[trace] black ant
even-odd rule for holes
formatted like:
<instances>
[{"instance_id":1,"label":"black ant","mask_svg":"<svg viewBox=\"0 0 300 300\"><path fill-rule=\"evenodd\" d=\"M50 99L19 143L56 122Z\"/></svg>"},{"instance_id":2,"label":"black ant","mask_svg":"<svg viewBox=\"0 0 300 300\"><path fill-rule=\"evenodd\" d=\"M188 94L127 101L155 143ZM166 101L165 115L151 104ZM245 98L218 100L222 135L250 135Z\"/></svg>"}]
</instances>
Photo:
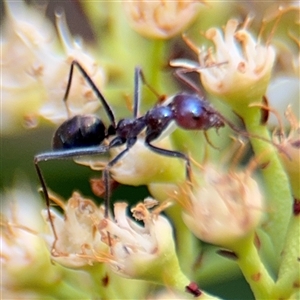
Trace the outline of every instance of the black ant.
<instances>
[{"instance_id":1,"label":"black ant","mask_svg":"<svg viewBox=\"0 0 300 300\"><path fill-rule=\"evenodd\" d=\"M77 115L65 121L55 132L52 143L53 151L36 155L34 159L35 167L41 184L47 207L48 215L54 235L55 239L57 239L55 228L51 218L50 207L50 200L46 184L39 166L39 162L57 159L63 159L107 153L111 148L120 146L125 144L125 149L107 163L103 171L104 184L105 190L105 217L108 218L110 195L110 169L133 147L137 140L139 134L145 131L145 145L151 150L162 155L183 159L186 163L186 176L189 181L191 180L191 171L190 160L188 156L178 151L163 149L153 145L152 142L159 138L169 125L173 122L178 126L186 130L204 130L204 133L211 128L219 129L227 124L235 131L244 136L250 136L261 139L274 145L272 142L259 136L251 135L237 128L228 120L213 108L205 98L200 90L194 83L183 75L191 70L178 69L174 73L194 90L198 94L179 93L169 98L162 103L160 101L142 116L138 117L138 110L140 99L140 85L141 81L153 92L157 95L145 80L142 70L138 67L135 68L134 83L134 99L133 118L122 119L116 124L115 117L111 108L106 100L79 62L75 60L71 64L67 87L63 100L68 110L67 101L72 81L74 67L76 66L84 78L88 83L102 104L109 119L110 123L107 128L99 118L93 115ZM103 141L111 136L112 138L108 145L104 145Z\"/></svg>"},{"instance_id":2,"label":"black ant","mask_svg":"<svg viewBox=\"0 0 300 300\"><path fill-rule=\"evenodd\" d=\"M133 118L122 119L116 124L115 117L111 108L106 100L79 62L75 60L71 63L67 87L63 100L67 108L67 100L71 86L74 67L76 66L101 102L110 121L110 125L106 128L102 121L97 117L93 115L77 115L69 119L62 123L55 133L52 142L53 151L36 155L34 159L35 167L41 184L47 207L48 216L55 238L57 237L53 222L51 221L50 206L50 200L46 184L38 163L44 161L58 159L64 159L106 153L113 147L117 147L125 144L126 148L110 161L109 161L104 169L103 174L105 189L105 217L108 217L110 194L109 180L110 174L110 170L124 155L136 143L138 135L145 130L145 143L148 148L159 154L183 159L186 163L186 174L188 181L191 178L190 163L188 156L180 152L171 150L163 149L155 146L151 143L160 136L173 120L180 127L187 130L207 130L213 127L217 129L225 125L220 114L203 98L193 94L183 93L179 93L175 95L167 100L168 104L164 103L159 103L149 110L142 116L138 118L138 110L140 99L140 80L151 89L145 80L142 70L138 67L135 68L134 85L134 97ZM114 136L107 146L101 143L110 136ZM175 73L182 78L180 71ZM185 81L191 85L186 79Z\"/></svg>"}]
</instances>

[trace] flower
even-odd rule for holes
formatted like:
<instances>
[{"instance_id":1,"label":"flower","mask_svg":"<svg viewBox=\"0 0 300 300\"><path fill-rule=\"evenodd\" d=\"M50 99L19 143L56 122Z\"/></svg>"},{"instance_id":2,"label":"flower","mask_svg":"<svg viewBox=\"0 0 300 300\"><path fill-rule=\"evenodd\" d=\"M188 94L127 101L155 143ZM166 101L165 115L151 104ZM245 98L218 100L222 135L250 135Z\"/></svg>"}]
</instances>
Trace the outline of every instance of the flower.
<instances>
[{"instance_id":1,"label":"flower","mask_svg":"<svg viewBox=\"0 0 300 300\"><path fill-rule=\"evenodd\" d=\"M173 1L166 1L162 0L156 1L126 1L128 0L122 2L129 21L134 30L135 30L143 36L151 38L166 39L170 38L179 33L192 22L197 15L200 7L201 0L183 1L179 0Z\"/></svg>"},{"instance_id":2,"label":"flower","mask_svg":"<svg viewBox=\"0 0 300 300\"><path fill-rule=\"evenodd\" d=\"M144 226L139 225L126 216L127 203L121 202L114 205L115 222L109 219L104 219L99 225L99 229L102 235L107 235L108 231L110 238L106 240L109 241L111 249L111 257L107 258L107 262L113 271L121 276L136 279L141 279L155 282L184 290L184 286L188 284L188 279L181 273L175 250L172 227L167 218L160 215L161 208L154 209L151 213L148 209L157 204L158 201L148 198L131 210L135 219L143 222Z\"/></svg>"},{"instance_id":3,"label":"flower","mask_svg":"<svg viewBox=\"0 0 300 300\"><path fill-rule=\"evenodd\" d=\"M60 42L63 49L63 54L56 63L56 65L50 65L51 61L47 64L47 68L43 82L48 94L47 100L39 111L40 115L50 120L55 123L60 123L69 117L68 116L65 105L62 100L65 93L71 64L73 60L77 60L101 91L104 85L106 80L104 71L102 67L98 65L93 56L89 54L79 40L74 40L68 29L64 13L57 13L56 18ZM97 98L92 88L77 69L73 74L71 88L67 102L69 112L71 116L79 114L87 114L95 112L100 107L100 102Z\"/></svg>"},{"instance_id":4,"label":"flower","mask_svg":"<svg viewBox=\"0 0 300 300\"><path fill-rule=\"evenodd\" d=\"M184 161L182 160L156 153L146 146L143 137L140 137L135 144L129 151L120 161L120 162L113 166L111 170L113 179L123 184L138 185L147 184L155 182L177 182L185 180L185 168ZM169 138L165 138L154 145L163 149L171 149L171 143ZM114 157L124 149L124 147L119 147L111 149L112 156Z\"/></svg>"},{"instance_id":5,"label":"flower","mask_svg":"<svg viewBox=\"0 0 300 300\"><path fill-rule=\"evenodd\" d=\"M17 297L18 293L35 295L39 295L38 298L43 298L44 296L38 294L45 292L36 290L37 286L42 287L46 292L48 287L60 280L62 275L59 269L54 271L54 267L51 263L43 242L39 235L43 227L43 221L40 215L40 207L38 200L35 198L27 185L23 183L22 185L18 186L13 190L1 195L2 206L1 217L1 235L0 239L1 245L1 266L2 270L1 279L1 294L4 300L10 297Z\"/></svg>"},{"instance_id":6,"label":"flower","mask_svg":"<svg viewBox=\"0 0 300 300\"><path fill-rule=\"evenodd\" d=\"M284 118L284 112L286 111L286 107L290 106L298 117L300 117L300 112L298 108L299 106L299 99L300 95L299 88L299 78L290 76L279 76L271 81L266 93L267 100L268 98L269 105L272 109L276 110L277 114L281 117L286 128L290 125L287 119L288 118ZM273 128L278 126L278 121L274 115L270 114L268 121L268 125Z\"/></svg>"},{"instance_id":7,"label":"flower","mask_svg":"<svg viewBox=\"0 0 300 300\"><path fill-rule=\"evenodd\" d=\"M22 2L5 1L7 12L3 27L1 42L2 56L1 55L2 78L1 82L3 117L3 132L8 132L18 128L22 122L32 127L37 125L38 117L40 115L56 123L60 123L68 117L66 108L62 100L64 96L71 62L75 59L79 61L100 88L104 85L105 77L103 69L97 65L93 57L86 52L81 44L73 39L68 30L63 13L57 15L57 24L60 41L57 37L51 22L44 17L39 10ZM100 103L93 94L91 88L83 79L81 74L76 71L68 100L68 107L71 114L86 113L94 112L99 107ZM63 53L58 52L59 46L63 46Z\"/></svg>"},{"instance_id":8,"label":"flower","mask_svg":"<svg viewBox=\"0 0 300 300\"><path fill-rule=\"evenodd\" d=\"M195 183L192 188L188 187L183 190L177 201L181 204L184 209L182 215L184 221L190 230L200 239L206 242L230 248L239 240L253 232L260 222L263 214L263 199L257 183L249 174L247 171L239 171L230 170L227 172L218 170L212 165L206 165L203 169L201 173L195 173Z\"/></svg>"},{"instance_id":9,"label":"flower","mask_svg":"<svg viewBox=\"0 0 300 300\"><path fill-rule=\"evenodd\" d=\"M104 252L106 248L105 244L101 242L101 236L97 228L98 223L104 218L104 213L103 208L96 206L91 200L83 198L79 193L74 192L72 196L64 207L63 206L65 216L64 217L56 211L51 210L52 221L57 235L57 240L55 240L55 236L53 233L45 235L44 238L51 252L51 259L66 267L73 268L78 268L93 264L96 261L83 256L91 255L95 252ZM51 230L51 226L47 211L43 211L43 216Z\"/></svg>"},{"instance_id":10,"label":"flower","mask_svg":"<svg viewBox=\"0 0 300 300\"><path fill-rule=\"evenodd\" d=\"M122 184L137 186L140 185L146 185L155 182L180 182L186 179L184 160L156 153L146 146L143 135L137 139L137 140L133 147L110 169L112 178L116 181ZM99 171L104 169L107 162L103 160L88 158L75 159L77 163L89 166L91 169ZM165 149L172 149L171 140L167 137L155 143L155 146ZM119 154L127 147L125 146L115 147L110 149L111 159L115 158Z\"/></svg>"},{"instance_id":11,"label":"flower","mask_svg":"<svg viewBox=\"0 0 300 300\"><path fill-rule=\"evenodd\" d=\"M1 60L2 78L1 82L3 118L2 122L3 126L4 132L8 131L19 125L25 119L31 119L30 124L34 123L33 116L38 110L42 101L41 99L45 98L45 92L39 79L44 70L44 63L55 48L55 32L50 22L46 19L36 10L22 2L5 1L6 9L6 18L3 23L3 28L1 38L1 47L2 51ZM42 60L37 60L36 53L40 53Z\"/></svg>"},{"instance_id":12,"label":"flower","mask_svg":"<svg viewBox=\"0 0 300 300\"><path fill-rule=\"evenodd\" d=\"M299 200L300 194L299 184L300 180L300 123L289 105L285 113L287 119L290 124L290 133L286 136L282 134L277 135L274 131L273 137L273 141L281 146L284 152L279 152L280 158L286 170L289 177L294 196Z\"/></svg>"},{"instance_id":13,"label":"flower","mask_svg":"<svg viewBox=\"0 0 300 300\"><path fill-rule=\"evenodd\" d=\"M199 64L185 60L175 60L171 62L171 66L182 67L188 70L196 71L200 73L202 83L206 90L211 93L218 96L232 106L235 110L244 109L245 105L247 106L252 102L262 98L268 85L275 59L275 49L269 45L263 45L249 33L245 26L238 29L239 22L234 19L230 19L227 23L222 34L221 30L215 28L211 28L204 33L205 37L213 42L215 46L214 50L210 48L206 50L197 47L190 41L186 38L188 45L198 54ZM250 20L245 20L246 25Z\"/></svg>"}]
</instances>

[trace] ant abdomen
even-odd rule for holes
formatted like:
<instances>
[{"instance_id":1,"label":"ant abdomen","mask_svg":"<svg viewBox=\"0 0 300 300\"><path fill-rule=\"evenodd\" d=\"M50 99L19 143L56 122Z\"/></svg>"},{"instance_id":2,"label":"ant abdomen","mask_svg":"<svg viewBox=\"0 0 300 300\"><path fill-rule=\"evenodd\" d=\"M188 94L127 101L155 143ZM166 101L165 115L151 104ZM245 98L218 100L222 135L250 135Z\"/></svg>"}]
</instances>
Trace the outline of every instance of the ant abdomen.
<instances>
[{"instance_id":1,"label":"ant abdomen","mask_svg":"<svg viewBox=\"0 0 300 300\"><path fill-rule=\"evenodd\" d=\"M105 138L105 127L102 121L97 117L93 115L77 115L61 124L55 133L53 137L52 146L54 150L70 149L87 147L100 145Z\"/></svg>"},{"instance_id":2,"label":"ant abdomen","mask_svg":"<svg viewBox=\"0 0 300 300\"><path fill-rule=\"evenodd\" d=\"M210 105L208 101L200 98L197 95L181 93L174 96L173 100L169 105L172 109L174 113L174 119L177 125L182 128L188 130L207 130L211 128L215 128L217 129L224 126L224 123L219 115L215 109Z\"/></svg>"}]
</instances>

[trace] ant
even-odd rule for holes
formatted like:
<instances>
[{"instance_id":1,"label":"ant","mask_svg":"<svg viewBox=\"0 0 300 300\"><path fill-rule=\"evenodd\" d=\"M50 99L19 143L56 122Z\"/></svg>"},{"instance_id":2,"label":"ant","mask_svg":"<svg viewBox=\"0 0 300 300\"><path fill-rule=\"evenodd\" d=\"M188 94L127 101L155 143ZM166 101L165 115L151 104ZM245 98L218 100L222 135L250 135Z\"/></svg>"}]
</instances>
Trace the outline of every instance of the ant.
<instances>
[{"instance_id":1,"label":"ant","mask_svg":"<svg viewBox=\"0 0 300 300\"><path fill-rule=\"evenodd\" d=\"M120 146L125 144L126 148L115 157L107 163L103 171L103 175L105 188L105 218L108 217L110 201L110 189L109 185L110 169L133 147L137 140L139 134L145 130L145 145L151 150L162 155L183 159L186 163L186 175L189 182L191 178L191 170L190 161L187 155L178 151L163 149L153 145L152 142L161 136L167 127L173 122L178 126L187 130L207 130L211 128L219 128L224 126L224 122L222 117L204 98L196 94L180 93L176 94L168 99L163 103L159 102L142 116L138 117L138 110L140 99L140 83L141 81L153 91L146 81L141 68L136 66L134 76L134 99L133 118L121 119L117 124L111 107L90 77L78 61L73 60L71 64L66 90L63 99L68 111L67 101L72 81L74 66L78 69L83 77L91 87L93 91L102 104L110 122L107 128L99 118L93 115L76 115L62 123L56 131L53 137L52 144L53 151L39 154L34 157L34 163L42 188L47 207L48 216L55 239L57 239L57 235L51 218L50 207L50 200L45 180L39 165L40 162L49 160L64 159L107 153L111 148ZM112 138L108 145L103 145L103 141L111 136ZM180 78L183 78L182 72L178 69L176 73ZM188 84L194 86L186 79L182 79ZM195 87L196 91L201 92Z\"/></svg>"},{"instance_id":2,"label":"ant","mask_svg":"<svg viewBox=\"0 0 300 300\"><path fill-rule=\"evenodd\" d=\"M172 122L186 130L203 130L208 143L211 144L206 134L207 129L224 127L225 123L233 130L244 136L258 138L272 144L282 151L279 146L262 137L250 134L238 128L210 105L199 88L189 79L184 74L196 70L176 69L175 74L192 89L196 91L196 94L182 93L175 94L164 102L160 101L143 115L138 117L138 110L141 96L140 89L141 80L154 94L158 95L146 81L141 68L136 66L134 76L134 98L133 117L119 120L116 124L114 113L103 95L78 61L73 60L71 64L67 86L63 100L68 111L67 100L72 82L74 67L78 68L82 76L88 83L102 104L109 119L110 123L107 128L99 117L92 115L76 115L63 122L56 131L53 137L52 144L53 151L39 154L34 157L34 164L41 184L47 207L48 216L55 239L57 240L57 236L51 216L50 209L50 199L45 181L39 166L40 162L49 160L73 158L107 153L111 148L120 146L125 144L125 149L107 163L103 171L105 194L105 208L104 217L108 218L110 203L110 170L135 144L140 133L145 132L144 144L152 151L162 155L183 159L186 164L186 178L191 182L191 166L189 157L181 152L159 148L151 143L157 140ZM107 145L102 144L108 137L113 137Z\"/></svg>"}]
</instances>

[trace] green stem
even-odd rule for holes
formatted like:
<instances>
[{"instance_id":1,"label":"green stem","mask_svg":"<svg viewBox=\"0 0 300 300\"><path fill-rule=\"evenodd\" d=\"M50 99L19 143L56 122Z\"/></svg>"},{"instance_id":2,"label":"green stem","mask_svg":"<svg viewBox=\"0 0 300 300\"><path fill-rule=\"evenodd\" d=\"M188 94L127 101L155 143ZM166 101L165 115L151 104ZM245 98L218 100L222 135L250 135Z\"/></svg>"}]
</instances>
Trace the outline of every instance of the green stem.
<instances>
[{"instance_id":1,"label":"green stem","mask_svg":"<svg viewBox=\"0 0 300 300\"><path fill-rule=\"evenodd\" d=\"M299 264L300 252L300 215L298 214L293 216L290 222L286 239L284 250L282 255L282 259L279 271L278 279L272 295L272 299L288 299L294 293L299 289L300 281L300 268Z\"/></svg>"},{"instance_id":2,"label":"green stem","mask_svg":"<svg viewBox=\"0 0 300 300\"><path fill-rule=\"evenodd\" d=\"M50 287L47 287L47 295L50 295L56 299L79 299L81 300L86 299L90 299L91 294L85 294L81 291L75 288L69 284L61 280L62 281L57 282Z\"/></svg>"},{"instance_id":3,"label":"green stem","mask_svg":"<svg viewBox=\"0 0 300 300\"><path fill-rule=\"evenodd\" d=\"M91 292L94 297L98 299L121 299L123 295L122 296L120 292L118 289L117 284L115 284L111 278L110 273L107 269L105 265L106 264L99 264L97 265L91 266L86 268L86 270L90 275L93 281L93 285L92 290Z\"/></svg>"},{"instance_id":4,"label":"green stem","mask_svg":"<svg viewBox=\"0 0 300 300\"><path fill-rule=\"evenodd\" d=\"M270 299L270 293L274 286L274 282L262 262L260 258L256 248L253 242L254 236L253 234L241 241L235 245L235 249L233 249L236 254L238 258L237 262L245 278L249 284L251 288L256 300L261 299Z\"/></svg>"},{"instance_id":5,"label":"green stem","mask_svg":"<svg viewBox=\"0 0 300 300\"><path fill-rule=\"evenodd\" d=\"M145 63L146 70L149 70L150 75L149 82L158 92L165 90L165 86L162 86L161 73L164 62L164 59L166 47L166 41L157 39L151 41L152 46L149 52L148 58Z\"/></svg>"},{"instance_id":6,"label":"green stem","mask_svg":"<svg viewBox=\"0 0 300 300\"><path fill-rule=\"evenodd\" d=\"M278 259L283 248L286 233L292 210L292 197L288 178L284 169L279 159L277 151L272 144L257 138L251 136L252 135L261 137L270 141L270 136L267 127L260 124L260 109L256 108L248 108L242 115L247 130L250 136L251 144L256 156L259 160L259 164L266 165L261 171L263 176L268 207L269 217L268 223L265 229L272 241Z\"/></svg>"},{"instance_id":7,"label":"green stem","mask_svg":"<svg viewBox=\"0 0 300 300\"><path fill-rule=\"evenodd\" d=\"M193 270L193 266L196 256L200 254L201 248L199 243L191 232L186 226L182 220L181 215L181 210L179 205L174 205L167 210L167 214L171 217L174 225L176 234L177 256L183 271L186 274L191 278Z\"/></svg>"}]
</instances>

